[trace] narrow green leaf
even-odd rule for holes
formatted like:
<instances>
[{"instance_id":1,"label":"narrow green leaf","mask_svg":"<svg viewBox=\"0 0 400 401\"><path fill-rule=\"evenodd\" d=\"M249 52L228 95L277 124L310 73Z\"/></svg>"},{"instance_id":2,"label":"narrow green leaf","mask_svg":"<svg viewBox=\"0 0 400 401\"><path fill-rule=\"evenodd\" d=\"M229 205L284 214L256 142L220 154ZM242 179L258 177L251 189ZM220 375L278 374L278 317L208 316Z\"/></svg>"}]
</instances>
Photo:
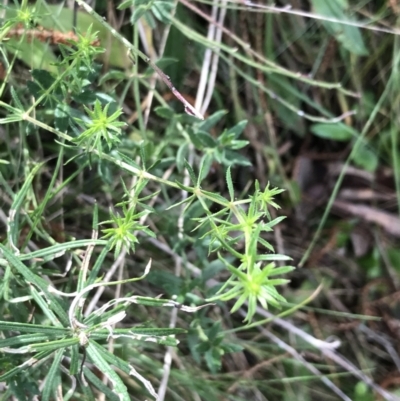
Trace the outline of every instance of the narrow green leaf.
<instances>
[{"instance_id":1,"label":"narrow green leaf","mask_svg":"<svg viewBox=\"0 0 400 401\"><path fill-rule=\"evenodd\" d=\"M93 210L93 217L92 230L97 231L98 229L98 206L97 202L95 202Z\"/></svg>"},{"instance_id":2,"label":"narrow green leaf","mask_svg":"<svg viewBox=\"0 0 400 401\"><path fill-rule=\"evenodd\" d=\"M142 341L150 341L157 344L167 346L175 347L179 344L179 340L173 337L165 336L155 336L139 334L135 334L128 330L120 331L122 330L115 329L113 332L113 337L115 338L122 337L126 339L130 338L131 340ZM103 341L109 339L110 332L106 330L98 330L91 335L90 339L97 341Z\"/></svg>"},{"instance_id":3,"label":"narrow green leaf","mask_svg":"<svg viewBox=\"0 0 400 401\"><path fill-rule=\"evenodd\" d=\"M296 269L295 268L294 266L282 266L280 267L279 267L272 269L270 273L269 272L269 276L279 275L284 274L286 274ZM284 281L287 282L287 281L288 280Z\"/></svg>"},{"instance_id":4,"label":"narrow green leaf","mask_svg":"<svg viewBox=\"0 0 400 401\"><path fill-rule=\"evenodd\" d=\"M21 112L25 109L20 100L13 86L12 85L10 89L12 97L15 105L16 105L20 112Z\"/></svg>"},{"instance_id":5,"label":"narrow green leaf","mask_svg":"<svg viewBox=\"0 0 400 401\"><path fill-rule=\"evenodd\" d=\"M49 307L53 310L60 320L62 325L66 328L69 324L69 320L66 311L62 307L58 299L52 294L48 290L49 284L43 279L34 273L28 268L6 247L0 243L0 249L2 252L4 257L11 265L14 268L23 276L27 283L32 284L36 286L42 290L49 302Z\"/></svg>"},{"instance_id":6,"label":"narrow green leaf","mask_svg":"<svg viewBox=\"0 0 400 401\"><path fill-rule=\"evenodd\" d=\"M31 187L32 182L35 177L36 173L41 169L44 164L45 163L39 163L29 172L28 176L24 178L24 183L14 198L13 202L11 205L10 212L13 211L19 212L23 202L24 202L26 195L30 189Z\"/></svg>"},{"instance_id":7,"label":"narrow green leaf","mask_svg":"<svg viewBox=\"0 0 400 401\"><path fill-rule=\"evenodd\" d=\"M177 328L161 328L139 327L132 327L130 328L125 328L121 329L117 328L113 330L113 334L132 334L137 335L158 337L169 336L180 334L183 334L187 332L185 329ZM98 334L101 335L109 335L109 331L107 329L103 329L99 330L98 329L90 333L91 338Z\"/></svg>"},{"instance_id":8,"label":"narrow green leaf","mask_svg":"<svg viewBox=\"0 0 400 401\"><path fill-rule=\"evenodd\" d=\"M260 224L262 228L263 231L272 231L272 227L273 227L278 224L282 221L286 219L286 216L280 216L272 220L267 223L262 223Z\"/></svg>"},{"instance_id":9,"label":"narrow green leaf","mask_svg":"<svg viewBox=\"0 0 400 401\"><path fill-rule=\"evenodd\" d=\"M6 347L14 347L21 346L38 342L43 342L48 341L51 337L46 334L39 333L35 334L30 334L18 335L6 338L0 339L0 349Z\"/></svg>"},{"instance_id":10,"label":"narrow green leaf","mask_svg":"<svg viewBox=\"0 0 400 401\"><path fill-rule=\"evenodd\" d=\"M79 373L80 369L80 358L79 345L77 344L70 347L71 356L70 365L69 371L70 375L75 375Z\"/></svg>"},{"instance_id":11,"label":"narrow green leaf","mask_svg":"<svg viewBox=\"0 0 400 401\"><path fill-rule=\"evenodd\" d=\"M103 240L98 240L86 239L84 240L76 240L59 244L54 245L32 252L24 254L18 256L19 260L45 259L43 261L48 261L64 255L67 251L78 248L85 248L90 245L103 246L107 245L107 241Z\"/></svg>"},{"instance_id":12,"label":"narrow green leaf","mask_svg":"<svg viewBox=\"0 0 400 401\"><path fill-rule=\"evenodd\" d=\"M13 122L18 122L23 120L22 115L22 114L17 113L17 114L9 116L10 117L2 118L0 120L0 124L9 124Z\"/></svg>"},{"instance_id":13,"label":"narrow green leaf","mask_svg":"<svg viewBox=\"0 0 400 401\"><path fill-rule=\"evenodd\" d=\"M190 204L194 201L195 197L195 195L192 195L187 198L179 202L175 203L167 208L167 210L169 210L173 208L175 208L181 205L186 204L187 206L185 207L189 207ZM183 184L182 186L177 183L178 186L182 188L180 189L184 189L183 186L184 188Z\"/></svg>"},{"instance_id":14,"label":"narrow green leaf","mask_svg":"<svg viewBox=\"0 0 400 401\"><path fill-rule=\"evenodd\" d=\"M270 261L284 261L291 260L293 259L285 255L277 254L265 254L263 255L259 255L257 256L257 260Z\"/></svg>"},{"instance_id":15,"label":"narrow green leaf","mask_svg":"<svg viewBox=\"0 0 400 401\"><path fill-rule=\"evenodd\" d=\"M57 327L43 325L37 324L21 323L4 321L0 321L0 331L17 331L27 333L39 333L43 335L59 337L68 335L72 331L69 328Z\"/></svg>"},{"instance_id":16,"label":"narrow green leaf","mask_svg":"<svg viewBox=\"0 0 400 401\"><path fill-rule=\"evenodd\" d=\"M88 279L86 283L82 287L90 285L94 283L98 277L100 269L102 266L104 261L110 250L110 243L106 243L108 244L103 248L101 252L96 259L96 261L90 272L89 278ZM85 299L87 295L86 293L86 295L82 297Z\"/></svg>"},{"instance_id":17,"label":"narrow green leaf","mask_svg":"<svg viewBox=\"0 0 400 401\"><path fill-rule=\"evenodd\" d=\"M62 327L62 326L58 319L53 312L49 307L47 302L33 286L28 286L30 287L30 291L34 301L36 302L42 311L45 316L50 320L53 325L54 326L58 327Z\"/></svg>"},{"instance_id":18,"label":"narrow green leaf","mask_svg":"<svg viewBox=\"0 0 400 401\"><path fill-rule=\"evenodd\" d=\"M136 170L141 171L141 169L139 165L133 160L129 157L120 152L116 152L119 158L130 166L134 168ZM116 163L117 165L119 164L117 163ZM121 167L123 167L122 165Z\"/></svg>"},{"instance_id":19,"label":"narrow green leaf","mask_svg":"<svg viewBox=\"0 0 400 401\"><path fill-rule=\"evenodd\" d=\"M12 378L12 377L25 371L30 367L35 364L39 361L48 357L53 354L53 351L45 351L36 354L27 361L23 363L23 364L9 370L2 375L0 375L0 382L7 381Z\"/></svg>"},{"instance_id":20,"label":"narrow green leaf","mask_svg":"<svg viewBox=\"0 0 400 401\"><path fill-rule=\"evenodd\" d=\"M274 249L272 245L264 239L261 237L259 237L258 240L258 242L271 252L274 253Z\"/></svg>"},{"instance_id":21,"label":"narrow green leaf","mask_svg":"<svg viewBox=\"0 0 400 401\"><path fill-rule=\"evenodd\" d=\"M311 127L311 132L317 136L322 138L339 141L347 141L351 139L359 136L359 134L356 130L349 126L345 124L341 123L332 124L322 123L317 124L313 124Z\"/></svg>"},{"instance_id":22,"label":"narrow green leaf","mask_svg":"<svg viewBox=\"0 0 400 401\"><path fill-rule=\"evenodd\" d=\"M108 351L99 352L99 350L93 343L93 341L89 341L87 348L86 347L87 354L90 359L96 366L110 381L113 387L112 389L115 394L119 397L120 401L130 401L130 397L128 393L127 389L125 385L121 379L107 361L103 358L103 354Z\"/></svg>"},{"instance_id":23,"label":"narrow green leaf","mask_svg":"<svg viewBox=\"0 0 400 401\"><path fill-rule=\"evenodd\" d=\"M83 371L85 376L89 382L91 382L95 387L99 389L100 392L106 395L106 400L115 401L119 401L119 397L106 385L104 384L102 380L97 377L91 370L85 367L84 367Z\"/></svg>"},{"instance_id":24,"label":"narrow green leaf","mask_svg":"<svg viewBox=\"0 0 400 401\"><path fill-rule=\"evenodd\" d=\"M135 369L125 361L107 351L96 342L92 342L91 346L95 347L105 360L109 363L115 366L127 374L133 376L141 382L153 397L157 399L157 395L155 391L150 382L143 377L137 373Z\"/></svg>"},{"instance_id":25,"label":"narrow green leaf","mask_svg":"<svg viewBox=\"0 0 400 401\"><path fill-rule=\"evenodd\" d=\"M147 147L145 143L143 142L142 142L139 147L140 156L141 160L142 168L144 170L146 170L147 160L147 154L146 149Z\"/></svg>"},{"instance_id":26,"label":"narrow green leaf","mask_svg":"<svg viewBox=\"0 0 400 401\"><path fill-rule=\"evenodd\" d=\"M228 202L226 198L222 197L220 194L207 191L203 190L201 190L201 194L205 195L203 196L219 204L224 206L228 206Z\"/></svg>"},{"instance_id":27,"label":"narrow green leaf","mask_svg":"<svg viewBox=\"0 0 400 401\"><path fill-rule=\"evenodd\" d=\"M231 169L229 166L226 173L226 180L230 197L231 202L234 202L234 190L231 173Z\"/></svg>"},{"instance_id":28,"label":"narrow green leaf","mask_svg":"<svg viewBox=\"0 0 400 401\"><path fill-rule=\"evenodd\" d=\"M69 338L59 340L51 341L50 341L42 343L31 344L32 349L36 351L41 352L49 350L55 351L61 348L66 348L74 345L79 344L79 338L77 337L71 337Z\"/></svg>"},{"instance_id":29,"label":"narrow green leaf","mask_svg":"<svg viewBox=\"0 0 400 401\"><path fill-rule=\"evenodd\" d=\"M56 388L55 387L57 384L56 377L60 372L60 365L62 357L63 357L64 349L59 349L55 354L53 362L46 376L45 383L43 390L41 399L44 401L48 401L51 399L57 399L55 392Z\"/></svg>"},{"instance_id":30,"label":"narrow green leaf","mask_svg":"<svg viewBox=\"0 0 400 401\"><path fill-rule=\"evenodd\" d=\"M200 187L203 180L208 174L210 170L213 160L212 155L210 154L206 154L202 157L199 170L199 174L197 182L197 187Z\"/></svg>"},{"instance_id":31,"label":"narrow green leaf","mask_svg":"<svg viewBox=\"0 0 400 401\"><path fill-rule=\"evenodd\" d=\"M189 164L185 158L184 163L184 164L189 174L191 180L193 184L195 184L197 180L193 169Z\"/></svg>"},{"instance_id":32,"label":"narrow green leaf","mask_svg":"<svg viewBox=\"0 0 400 401\"><path fill-rule=\"evenodd\" d=\"M10 215L14 214L14 218L10 219L8 237L11 242L15 244L17 239L18 233L17 231L18 227L14 224L16 217L15 215L21 213L21 207L29 190L31 189L31 185L34 178L36 174L39 170L45 163L41 163L36 165L24 179L24 183L14 198L14 199L10 208Z\"/></svg>"}]
</instances>

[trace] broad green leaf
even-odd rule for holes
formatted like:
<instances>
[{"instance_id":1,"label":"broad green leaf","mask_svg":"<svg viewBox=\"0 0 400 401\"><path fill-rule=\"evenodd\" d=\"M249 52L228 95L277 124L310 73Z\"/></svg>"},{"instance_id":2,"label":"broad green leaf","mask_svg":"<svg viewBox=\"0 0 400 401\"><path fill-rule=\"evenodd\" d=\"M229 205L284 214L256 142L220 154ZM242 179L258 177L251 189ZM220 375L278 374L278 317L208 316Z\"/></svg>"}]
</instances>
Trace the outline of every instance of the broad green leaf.
<instances>
[{"instance_id":1,"label":"broad green leaf","mask_svg":"<svg viewBox=\"0 0 400 401\"><path fill-rule=\"evenodd\" d=\"M257 256L257 260L270 261L284 261L291 260L293 259L288 256L279 254L268 254L262 255L262 254Z\"/></svg>"},{"instance_id":2,"label":"broad green leaf","mask_svg":"<svg viewBox=\"0 0 400 401\"><path fill-rule=\"evenodd\" d=\"M394 269L399 273L400 269L400 249L399 249L395 247L394 248L390 247L392 248L387 249L389 259Z\"/></svg>"},{"instance_id":3,"label":"broad green leaf","mask_svg":"<svg viewBox=\"0 0 400 401\"><path fill-rule=\"evenodd\" d=\"M147 24L151 30L154 30L156 27L156 22L152 14L150 13L145 13L143 16L144 19Z\"/></svg>"},{"instance_id":4,"label":"broad green leaf","mask_svg":"<svg viewBox=\"0 0 400 401\"><path fill-rule=\"evenodd\" d=\"M136 8L137 7L144 5L151 5L151 3L155 0L133 0L133 4Z\"/></svg>"},{"instance_id":5,"label":"broad green leaf","mask_svg":"<svg viewBox=\"0 0 400 401\"><path fill-rule=\"evenodd\" d=\"M157 115L165 119L170 120L174 117L175 113L174 112L170 107L159 106L155 108L154 111Z\"/></svg>"},{"instance_id":6,"label":"broad green leaf","mask_svg":"<svg viewBox=\"0 0 400 401\"><path fill-rule=\"evenodd\" d=\"M47 89L51 87L55 81L55 77L48 71L41 69L33 69L31 73L34 79L42 88Z\"/></svg>"},{"instance_id":7,"label":"broad green leaf","mask_svg":"<svg viewBox=\"0 0 400 401\"><path fill-rule=\"evenodd\" d=\"M225 269L225 265L218 259L217 259L213 261L207 266L208 267L202 269L201 272L201 276L203 281L205 282L211 278L215 277L217 275L223 270Z\"/></svg>"},{"instance_id":8,"label":"broad green leaf","mask_svg":"<svg viewBox=\"0 0 400 401\"><path fill-rule=\"evenodd\" d=\"M327 123L320 123L311 125L311 132L317 136L322 138L339 141L348 141L354 137L358 137L359 133L353 128L349 126L342 123L331 124Z\"/></svg>"},{"instance_id":9,"label":"broad green leaf","mask_svg":"<svg viewBox=\"0 0 400 401\"><path fill-rule=\"evenodd\" d=\"M252 166L252 162L247 158L241 154L237 152L233 151L229 149L226 149L223 156L223 161L226 166L233 165Z\"/></svg>"},{"instance_id":10,"label":"broad green leaf","mask_svg":"<svg viewBox=\"0 0 400 401\"><path fill-rule=\"evenodd\" d=\"M348 5L345 1L319 0L311 0L312 5L315 12L320 15L330 18L342 21L343 23L332 22L323 20L322 23L325 27L345 49L357 55L364 56L368 55L368 51L365 45L359 28L346 24L346 21L351 22L355 22L355 19L351 17L347 11Z\"/></svg>"},{"instance_id":11,"label":"broad green leaf","mask_svg":"<svg viewBox=\"0 0 400 401\"><path fill-rule=\"evenodd\" d=\"M195 147L196 149L201 150L205 147L204 143L201 139L201 137L194 133L192 129L188 129L187 131L189 135L190 139L192 143ZM192 118L191 115L190 117Z\"/></svg>"},{"instance_id":12,"label":"broad green leaf","mask_svg":"<svg viewBox=\"0 0 400 401\"><path fill-rule=\"evenodd\" d=\"M19 39L10 38L4 45L5 47L10 53L17 54L17 58L21 60L32 69L42 68L56 73L57 69L55 66L57 59L55 55L51 50L49 44L41 42L34 38L30 42L26 41L22 41ZM8 9L7 16L10 12Z\"/></svg>"},{"instance_id":13,"label":"broad green leaf","mask_svg":"<svg viewBox=\"0 0 400 401\"><path fill-rule=\"evenodd\" d=\"M376 152L375 152L365 144L361 144L358 148L352 159L357 166L361 167L367 171L372 172L376 171L379 164L379 161Z\"/></svg>"},{"instance_id":14,"label":"broad green leaf","mask_svg":"<svg viewBox=\"0 0 400 401\"><path fill-rule=\"evenodd\" d=\"M156 0L154 3L153 7L151 9L155 17L160 21L165 24L166 24L170 23L171 17L171 11L172 13L174 6L175 8L174 2L168 1L160 1Z\"/></svg>"},{"instance_id":15,"label":"broad green leaf","mask_svg":"<svg viewBox=\"0 0 400 401\"><path fill-rule=\"evenodd\" d=\"M215 374L221 369L221 355L219 351L219 348L211 348L205 353L204 357L206 361L207 365L207 366L212 373Z\"/></svg>"},{"instance_id":16,"label":"broad green leaf","mask_svg":"<svg viewBox=\"0 0 400 401\"><path fill-rule=\"evenodd\" d=\"M210 116L202 122L199 126L199 130L208 132L211 128L217 124L227 113L227 111L223 110L219 110Z\"/></svg>"},{"instance_id":17,"label":"broad green leaf","mask_svg":"<svg viewBox=\"0 0 400 401\"><path fill-rule=\"evenodd\" d=\"M244 347L238 344L228 343L223 343L222 342L221 347L225 353L231 353L243 351Z\"/></svg>"},{"instance_id":18,"label":"broad green leaf","mask_svg":"<svg viewBox=\"0 0 400 401\"><path fill-rule=\"evenodd\" d=\"M62 104L57 104L54 114L55 120L55 128L60 131L62 132L66 132L69 127L70 123L70 106L65 103L60 103Z\"/></svg>"},{"instance_id":19,"label":"broad green leaf","mask_svg":"<svg viewBox=\"0 0 400 401\"><path fill-rule=\"evenodd\" d=\"M230 134L234 134L234 137L237 138L242 134L248 122L248 120L243 120L241 121L233 127L229 129L228 129L227 133Z\"/></svg>"},{"instance_id":20,"label":"broad green leaf","mask_svg":"<svg viewBox=\"0 0 400 401\"><path fill-rule=\"evenodd\" d=\"M217 147L217 143L216 141L208 132L204 131L197 131L196 134L196 136L201 142L204 147L213 148Z\"/></svg>"},{"instance_id":21,"label":"broad green leaf","mask_svg":"<svg viewBox=\"0 0 400 401\"><path fill-rule=\"evenodd\" d=\"M156 61L156 65L161 69L163 70L167 67L170 66L174 66L179 60L175 58L171 57L162 57ZM153 68L152 70L150 66L149 68L153 74Z\"/></svg>"},{"instance_id":22,"label":"broad green leaf","mask_svg":"<svg viewBox=\"0 0 400 401\"><path fill-rule=\"evenodd\" d=\"M134 11L131 17L131 22L133 25L136 24L139 19L148 11L148 7L144 5L142 5L134 9Z\"/></svg>"},{"instance_id":23,"label":"broad green leaf","mask_svg":"<svg viewBox=\"0 0 400 401\"><path fill-rule=\"evenodd\" d=\"M181 144L177 151L176 160L177 167L179 172L183 172L182 171L184 167L184 160L187 158L188 154L188 146L189 146L187 142L183 142L185 143Z\"/></svg>"}]
</instances>

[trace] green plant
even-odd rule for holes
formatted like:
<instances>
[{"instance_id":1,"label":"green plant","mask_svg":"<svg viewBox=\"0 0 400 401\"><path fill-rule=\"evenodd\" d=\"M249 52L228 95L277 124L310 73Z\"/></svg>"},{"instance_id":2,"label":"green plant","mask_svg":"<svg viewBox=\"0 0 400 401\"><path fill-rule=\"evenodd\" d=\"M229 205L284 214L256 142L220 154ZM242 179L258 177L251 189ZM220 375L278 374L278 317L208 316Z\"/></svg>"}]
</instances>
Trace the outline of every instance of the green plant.
<instances>
[{"instance_id":1,"label":"green plant","mask_svg":"<svg viewBox=\"0 0 400 401\"><path fill-rule=\"evenodd\" d=\"M158 397L158 401L324 400L394 399L398 361L395 349L396 289L398 285L398 207L400 196L398 131L399 44L396 26L400 11L396 1L312 0L287 7L261 1L128 0L90 3L76 0L77 7L24 0L0 5L0 221L0 374L1 399L140 400ZM306 268L291 272L287 254Z\"/></svg>"},{"instance_id":2,"label":"green plant","mask_svg":"<svg viewBox=\"0 0 400 401\"><path fill-rule=\"evenodd\" d=\"M103 265L112 251L116 260L130 252L136 254L141 238L155 238L156 234L144 222L161 211L149 205L163 195L168 206L163 211L166 215L180 209L180 214L197 234L194 238L211 254L217 252L218 259L231 275L226 283L216 291L211 291L206 302L236 300L232 313L248 303L246 322L252 322L257 304L267 308L269 303L277 308L284 299L274 287L288 281L270 277L291 272L292 266L276 267L274 262L290 260L286 256L275 254L272 245L262 237L283 219L271 219L268 207L278 208L273 198L283 191L268 186L262 191L257 181L253 194L243 199L236 199L231 167L250 164L238 151L248 143L239 138L246 125L245 119L215 138L209 132L218 124L225 113L221 110L205 119L174 87L164 72L134 46L112 31L134 55L138 55L156 71L184 107L185 114L175 114L161 98L162 107L155 111L169 122L165 133L181 134L176 157L168 157L168 151L160 156L150 142L140 143L123 139L126 122L122 121L123 113L116 100L92 84L98 79L100 70L93 59L103 52L90 28L86 34L77 36L78 41L60 44L61 56L53 66L58 73L34 68L31 80L25 89L10 86L11 102L0 101L3 115L0 122L15 137L19 126L25 154L23 161L24 178L20 187L7 189L12 199L7 222L7 235L2 245L0 264L4 270L4 279L1 284L2 310L0 349L4 355L0 361L0 381L8 381L7 395L27 399L40 392L43 400L52 399L59 386L65 386L63 378L65 374L76 378L80 384L79 390L88 400L96 397L88 382L111 399L131 399L123 375L134 376L155 399L157 394L150 382L131 364L107 348L117 339L138 340L143 348L147 342L170 346L179 344L175 336L186 332L180 328L160 328L158 324L128 324L122 328L113 327L125 319L129 305L152 307L171 307L182 311L195 312L207 305L199 297L193 302L194 287L181 294L182 302L165 298L128 294L105 300L95 310L84 307L90 291L112 286L130 285L145 278L152 262L147 262L144 275L129 272L129 278L104 282ZM112 205L109 217L104 207L93 207L92 237L56 239L46 225L47 212L65 187L88 169L96 166L100 181L104 187L113 186L112 173L122 174L121 186L114 185L124 199ZM219 323L206 329L196 352L204 352L210 369L215 372L221 367L221 357L224 353L242 349L232 344L224 344ZM225 168L229 200L215 191L202 189L215 161ZM52 153L48 161L32 163L31 138L37 139L45 152ZM65 255L74 269L66 282L55 284L59 275L60 258ZM172 166L175 162L186 180L163 178L165 165ZM42 198L37 191L37 183L44 184L43 170L51 170L49 183ZM191 157L193 147L204 154L198 160L198 171L185 159ZM1 165L1 181L9 180L13 173L10 165ZM32 14L21 19L21 13L17 13L15 24L41 15ZM79 2L103 25L103 20L83 2ZM56 180L64 169L68 171L67 177L58 185ZM28 250L32 241L41 241L37 251ZM111 385L96 378L95 366ZM169 192L184 193L183 199L174 200ZM18 363L12 364L8 355L18 354ZM42 141L41 136L51 134L49 143ZM65 398L70 398L75 390L74 385ZM6 25L1 32L5 36L10 27ZM33 308L36 312L30 319L28 310ZM189 299L194 306L185 306L183 302ZM39 392L38 380L44 383ZM97 239L99 231L103 234L102 239ZM162 13L171 11L167 6Z\"/></svg>"},{"instance_id":3,"label":"green plant","mask_svg":"<svg viewBox=\"0 0 400 401\"><path fill-rule=\"evenodd\" d=\"M25 392L32 395L38 391L36 386L35 392L27 386L26 379L29 370L48 365L51 358L53 359L46 375L42 395L44 400L51 399L62 374L66 372L72 376L76 376L80 382L82 390L89 399L93 397L85 377L96 387L106 394L115 394L119 399L130 400L128 390L121 379L115 372L112 366L118 367L121 371L138 379L155 398L158 396L150 383L127 362L106 350L101 344L112 338L127 338L132 340L151 341L165 345L176 346L178 341L170 336L185 332L181 329L163 329L147 327L112 328L114 325L124 319L126 306L132 303L153 306L171 306L186 310L185 306L180 305L173 301L134 296L112 300L84 318L82 310L88 292L100 286L118 284L122 282L106 283L95 283L105 252L100 256L86 281L84 266L77 284L77 289L82 288L72 293L64 293L47 284L40 275L27 268L22 261L3 245L0 244L1 249L10 282L17 280L29 284L29 292L21 299L12 298L14 303L35 302L41 310L45 318L38 324L9 321L0 321L0 329L6 333L19 333L0 339L0 350L5 354L34 354L19 365L11 367L2 360L2 370L7 370L0 375L0 380L17 384L21 393ZM86 358L104 374L112 384L111 392L88 368L84 368ZM76 244L65 244L35 252L34 257L54 257L56 253ZM67 311L60 297L74 297ZM143 277L124 280L125 283L143 279L150 269L150 263ZM65 358L70 359L70 366L67 370L60 362ZM32 255L24 254L24 259L29 260ZM10 290L3 285L3 293ZM193 311L197 308L188 308L187 311ZM10 292L7 296L15 297ZM108 251L107 245L103 250ZM14 392L9 390L9 395ZM94 246L95 242L89 245Z\"/></svg>"}]
</instances>

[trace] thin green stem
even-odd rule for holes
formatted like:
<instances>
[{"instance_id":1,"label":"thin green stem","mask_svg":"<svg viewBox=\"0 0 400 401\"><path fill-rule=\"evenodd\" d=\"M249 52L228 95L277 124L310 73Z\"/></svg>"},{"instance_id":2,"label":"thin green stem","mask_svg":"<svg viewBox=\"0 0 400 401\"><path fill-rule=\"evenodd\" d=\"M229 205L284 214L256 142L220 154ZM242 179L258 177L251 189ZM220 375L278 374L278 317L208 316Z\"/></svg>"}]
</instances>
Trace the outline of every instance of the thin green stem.
<instances>
[{"instance_id":1,"label":"thin green stem","mask_svg":"<svg viewBox=\"0 0 400 401\"><path fill-rule=\"evenodd\" d=\"M133 67L134 77L133 83L134 91L134 95L136 106L136 111L138 118L139 127L143 138L146 139L146 131L143 116L140 98L139 88L138 67L138 63L134 63ZM137 50L139 47L139 33L137 25L135 25L133 30L134 36L134 46Z\"/></svg>"}]
</instances>

